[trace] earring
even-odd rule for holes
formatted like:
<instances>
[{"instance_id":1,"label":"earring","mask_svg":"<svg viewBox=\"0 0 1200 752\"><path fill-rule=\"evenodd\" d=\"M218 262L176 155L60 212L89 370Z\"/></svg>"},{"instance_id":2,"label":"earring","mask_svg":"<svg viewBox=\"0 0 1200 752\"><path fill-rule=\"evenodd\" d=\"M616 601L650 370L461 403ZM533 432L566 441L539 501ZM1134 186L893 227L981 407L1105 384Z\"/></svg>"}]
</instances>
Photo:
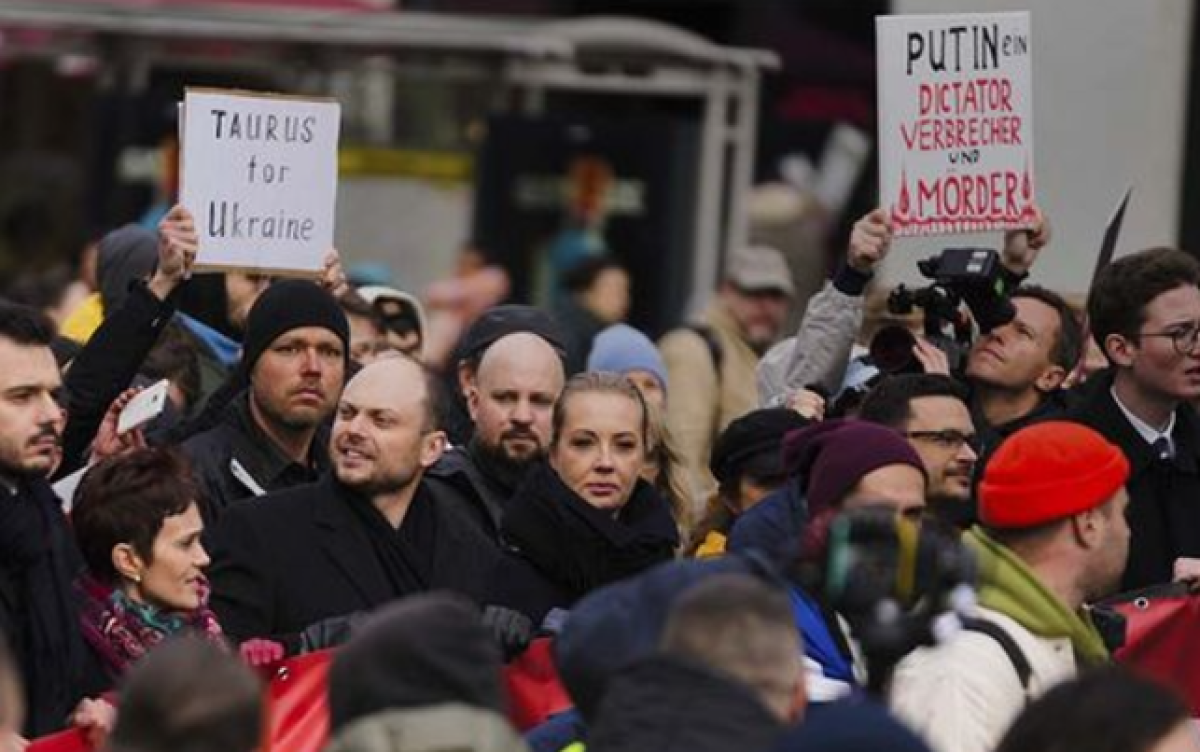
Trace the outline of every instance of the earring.
<instances>
[{"instance_id":1,"label":"earring","mask_svg":"<svg viewBox=\"0 0 1200 752\"><path fill-rule=\"evenodd\" d=\"M136 574L135 576L134 574L133 581L137 584L141 584L142 580L142 576L140 574Z\"/></svg>"}]
</instances>

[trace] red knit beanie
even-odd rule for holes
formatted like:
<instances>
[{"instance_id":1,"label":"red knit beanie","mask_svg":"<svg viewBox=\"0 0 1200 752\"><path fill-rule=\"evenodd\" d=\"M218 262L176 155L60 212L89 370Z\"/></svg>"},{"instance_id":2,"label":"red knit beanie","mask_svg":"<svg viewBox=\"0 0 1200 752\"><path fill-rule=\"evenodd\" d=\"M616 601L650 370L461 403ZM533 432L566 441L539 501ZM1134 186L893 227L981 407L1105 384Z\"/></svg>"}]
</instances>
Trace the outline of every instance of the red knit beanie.
<instances>
[{"instance_id":1,"label":"red knit beanie","mask_svg":"<svg viewBox=\"0 0 1200 752\"><path fill-rule=\"evenodd\" d=\"M1091 428L1071 422L1053 421L1033 425L1016 432L1002 443L987 465L979 489L979 512L981 521L986 525L999 528L1028 528L1074 515L1105 504L1127 481L1130 470L1128 461L1122 451Z\"/></svg>"}]
</instances>

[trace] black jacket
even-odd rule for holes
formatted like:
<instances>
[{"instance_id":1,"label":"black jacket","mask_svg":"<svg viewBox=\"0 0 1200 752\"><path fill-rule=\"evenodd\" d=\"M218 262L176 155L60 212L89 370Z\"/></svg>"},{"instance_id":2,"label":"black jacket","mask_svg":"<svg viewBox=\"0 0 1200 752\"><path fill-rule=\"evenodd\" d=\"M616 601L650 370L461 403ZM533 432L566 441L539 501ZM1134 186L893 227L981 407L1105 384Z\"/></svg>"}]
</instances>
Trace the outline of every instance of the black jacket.
<instances>
[{"instance_id":1,"label":"black jacket","mask_svg":"<svg viewBox=\"0 0 1200 752\"><path fill-rule=\"evenodd\" d=\"M106 318L72 362L64 377L64 390L69 418L63 434L63 460L57 474L66 475L84 465L84 457L111 403L132 384L147 357L174 314L174 307L169 302L159 301L141 281L131 284L125 302Z\"/></svg>"},{"instance_id":2,"label":"black jacket","mask_svg":"<svg viewBox=\"0 0 1200 752\"><path fill-rule=\"evenodd\" d=\"M427 471L426 477L430 490L441 502L458 506L490 538L499 542L501 521L505 508L516 489L518 479L500 477L479 460L474 438L465 446L458 446L446 452L436 464Z\"/></svg>"},{"instance_id":3,"label":"black jacket","mask_svg":"<svg viewBox=\"0 0 1200 752\"><path fill-rule=\"evenodd\" d=\"M970 405L972 420L976 430L979 444L977 451L980 458L977 475L981 474L986 462L1002 442L1018 430L1037 423L1061 418L1067 410L1067 393L1061 389L1045 395L1037 405L1028 413L1005 423L994 426L988 423L978 402L972 398Z\"/></svg>"},{"instance_id":4,"label":"black jacket","mask_svg":"<svg viewBox=\"0 0 1200 752\"><path fill-rule=\"evenodd\" d=\"M34 738L62 728L82 695L86 661L72 585L84 566L57 497L43 479L22 481L14 488L0 487L0 637L11 646L27 699L26 735Z\"/></svg>"},{"instance_id":5,"label":"black jacket","mask_svg":"<svg viewBox=\"0 0 1200 752\"><path fill-rule=\"evenodd\" d=\"M1094 428L1123 450L1132 468L1127 486L1130 498L1127 516L1132 533L1129 556L1123 580L1123 589L1129 590L1172 581L1174 560L1179 557L1200 557L1200 421L1194 408L1185 404L1177 408L1173 438L1176 448L1175 458L1163 461L1156 457L1150 446L1127 419L1111 395L1112 375L1105 374L1099 388L1090 391L1088 398L1071 413L1070 417Z\"/></svg>"},{"instance_id":6,"label":"black jacket","mask_svg":"<svg viewBox=\"0 0 1200 752\"><path fill-rule=\"evenodd\" d=\"M239 502L228 508L210 541L212 605L226 633L239 640L260 636L280 640L294 653L299 645L299 633L318 621L368 611L408 593L397 593L374 551L362 521L350 507L352 492L329 476L320 481L256 499ZM482 583L494 564L494 548L455 510L430 503L433 514L433 550L427 553L432 566L427 589L448 589L478 598Z\"/></svg>"},{"instance_id":7,"label":"black jacket","mask_svg":"<svg viewBox=\"0 0 1200 752\"><path fill-rule=\"evenodd\" d=\"M697 664L668 656L657 656L633 665L615 676L601 703L597 718L588 735L587 750L591 752L753 752L772 749L785 730L784 726L749 689Z\"/></svg>"},{"instance_id":8,"label":"black jacket","mask_svg":"<svg viewBox=\"0 0 1200 752\"><path fill-rule=\"evenodd\" d=\"M329 468L328 445L328 431L323 425L317 432L310 449L308 466L302 466L291 460L256 424L251 414L248 389L227 406L219 424L190 438L180 446L192 464L193 472L203 495L201 508L206 526L211 528L218 522L225 509L235 501L315 482Z\"/></svg>"},{"instance_id":9,"label":"black jacket","mask_svg":"<svg viewBox=\"0 0 1200 752\"><path fill-rule=\"evenodd\" d=\"M594 508L568 488L547 464L536 465L511 501L502 521L502 535L506 548L490 580L485 602L519 611L538 626L552 608L569 608L581 597L594 589L633 575L673 558L679 536L667 502L651 485L639 480L629 501L615 518L610 513Z\"/></svg>"}]
</instances>

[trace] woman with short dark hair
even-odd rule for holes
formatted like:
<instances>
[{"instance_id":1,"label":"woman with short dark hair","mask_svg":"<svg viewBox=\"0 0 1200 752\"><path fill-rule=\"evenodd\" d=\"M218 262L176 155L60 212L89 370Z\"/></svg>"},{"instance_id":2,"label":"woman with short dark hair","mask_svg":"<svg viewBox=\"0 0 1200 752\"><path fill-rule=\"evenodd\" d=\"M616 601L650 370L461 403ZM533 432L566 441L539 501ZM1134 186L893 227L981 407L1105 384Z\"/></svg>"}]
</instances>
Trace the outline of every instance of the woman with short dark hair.
<instances>
[{"instance_id":1,"label":"woman with short dark hair","mask_svg":"<svg viewBox=\"0 0 1200 752\"><path fill-rule=\"evenodd\" d=\"M209 589L203 571L210 561L200 541L203 526L197 502L199 495L186 460L172 448L141 449L100 462L88 471L80 486L72 516L73 528L88 571L77 582L82 633L111 683L163 639L182 633L196 633L218 640L222 632L207 604Z\"/></svg>"}]
</instances>

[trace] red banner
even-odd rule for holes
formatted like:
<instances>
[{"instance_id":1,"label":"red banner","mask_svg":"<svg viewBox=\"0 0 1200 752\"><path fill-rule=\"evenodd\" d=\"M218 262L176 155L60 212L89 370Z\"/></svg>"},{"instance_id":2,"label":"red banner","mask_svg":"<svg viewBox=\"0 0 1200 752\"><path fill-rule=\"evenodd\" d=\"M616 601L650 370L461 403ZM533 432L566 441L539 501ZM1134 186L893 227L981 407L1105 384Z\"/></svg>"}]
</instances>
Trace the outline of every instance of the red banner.
<instances>
[{"instance_id":1,"label":"red banner","mask_svg":"<svg viewBox=\"0 0 1200 752\"><path fill-rule=\"evenodd\" d=\"M1200 596L1189 594L1186 587L1168 586L1120 596L1104 604L1120 613L1126 620L1125 644L1116 654L1117 661L1176 690L1191 709L1194 717L1200 717L1200 640L1195 639L1200 632Z\"/></svg>"},{"instance_id":2,"label":"red banner","mask_svg":"<svg viewBox=\"0 0 1200 752\"><path fill-rule=\"evenodd\" d=\"M268 718L263 752L320 752L329 738L328 675L333 651L326 650L289 659L265 669L268 680L266 707ZM549 716L570 708L571 702L560 682L552 657L550 639L542 638L535 641L527 651L505 668L505 679L510 701L510 719L518 730L524 731L539 724ZM93 752L83 734L74 728L33 741L27 752Z\"/></svg>"},{"instance_id":3,"label":"red banner","mask_svg":"<svg viewBox=\"0 0 1200 752\"><path fill-rule=\"evenodd\" d=\"M324 746L329 734L329 718L327 698L327 677L333 651L320 651L281 662L270 668L266 698L268 718L267 738L263 746L263 752L317 752ZM93 752L83 734L74 728L35 740L30 745L27 752Z\"/></svg>"}]
</instances>

